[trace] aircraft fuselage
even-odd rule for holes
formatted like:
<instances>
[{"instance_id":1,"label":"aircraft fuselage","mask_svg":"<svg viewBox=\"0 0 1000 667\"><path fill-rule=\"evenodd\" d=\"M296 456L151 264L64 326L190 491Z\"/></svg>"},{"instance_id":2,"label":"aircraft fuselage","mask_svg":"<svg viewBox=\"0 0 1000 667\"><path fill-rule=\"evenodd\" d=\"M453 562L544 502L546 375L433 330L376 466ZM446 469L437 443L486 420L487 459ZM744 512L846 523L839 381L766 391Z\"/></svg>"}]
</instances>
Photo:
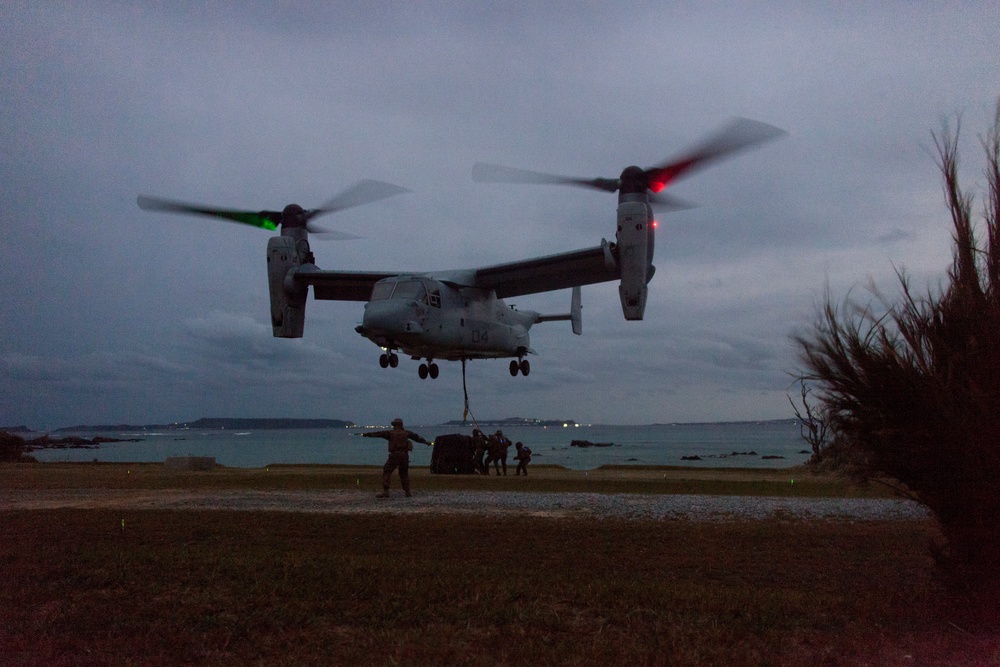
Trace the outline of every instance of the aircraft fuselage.
<instances>
[{"instance_id":1,"label":"aircraft fuselage","mask_svg":"<svg viewBox=\"0 0 1000 667\"><path fill-rule=\"evenodd\" d=\"M449 360L522 357L530 351L528 329L540 319L537 312L515 310L496 296L495 291L459 285L420 275L403 275L382 279L375 284L371 297L365 306L363 322L356 331L377 345L388 350L399 350L415 359L440 359Z\"/></svg>"}]
</instances>

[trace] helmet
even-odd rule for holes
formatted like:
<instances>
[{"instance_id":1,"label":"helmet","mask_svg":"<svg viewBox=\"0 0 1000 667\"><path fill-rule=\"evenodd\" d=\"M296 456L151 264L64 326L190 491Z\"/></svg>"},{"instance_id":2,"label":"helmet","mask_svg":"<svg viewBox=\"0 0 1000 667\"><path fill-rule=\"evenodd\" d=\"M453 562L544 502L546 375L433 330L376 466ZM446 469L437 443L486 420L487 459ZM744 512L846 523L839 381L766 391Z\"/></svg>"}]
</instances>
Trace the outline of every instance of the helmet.
<instances>
[{"instance_id":1,"label":"helmet","mask_svg":"<svg viewBox=\"0 0 1000 667\"><path fill-rule=\"evenodd\" d=\"M403 421L402 419L397 417L397 418L393 419L391 423L392 426L397 426L402 427L403 425Z\"/></svg>"}]
</instances>

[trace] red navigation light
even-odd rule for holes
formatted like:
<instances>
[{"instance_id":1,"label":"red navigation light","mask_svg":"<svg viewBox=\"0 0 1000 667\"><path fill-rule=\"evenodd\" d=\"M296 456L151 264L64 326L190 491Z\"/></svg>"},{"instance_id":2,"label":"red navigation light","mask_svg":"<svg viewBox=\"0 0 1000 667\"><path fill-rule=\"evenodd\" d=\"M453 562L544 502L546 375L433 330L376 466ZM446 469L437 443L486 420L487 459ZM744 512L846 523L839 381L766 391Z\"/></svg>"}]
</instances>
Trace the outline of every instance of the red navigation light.
<instances>
[{"instance_id":1,"label":"red navigation light","mask_svg":"<svg viewBox=\"0 0 1000 667\"><path fill-rule=\"evenodd\" d=\"M655 230L658 226L658 222L655 220L654 219L651 223L653 229Z\"/></svg>"}]
</instances>

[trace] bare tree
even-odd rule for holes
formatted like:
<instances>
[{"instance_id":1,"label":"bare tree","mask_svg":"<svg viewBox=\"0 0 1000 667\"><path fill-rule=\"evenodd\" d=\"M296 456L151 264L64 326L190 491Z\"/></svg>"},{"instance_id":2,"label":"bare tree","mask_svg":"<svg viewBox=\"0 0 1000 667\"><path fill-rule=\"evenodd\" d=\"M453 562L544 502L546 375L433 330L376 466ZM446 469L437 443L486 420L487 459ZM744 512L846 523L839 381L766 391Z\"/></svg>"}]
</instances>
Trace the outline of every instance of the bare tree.
<instances>
[{"instance_id":1,"label":"bare tree","mask_svg":"<svg viewBox=\"0 0 1000 667\"><path fill-rule=\"evenodd\" d=\"M812 388L804 380L800 380L801 394L801 410L790 395L786 395L799 422L801 436L811 447L812 455L809 463L815 465L820 463L829 445L829 421L827 417L827 410L824 404L817 405L808 398Z\"/></svg>"}]
</instances>

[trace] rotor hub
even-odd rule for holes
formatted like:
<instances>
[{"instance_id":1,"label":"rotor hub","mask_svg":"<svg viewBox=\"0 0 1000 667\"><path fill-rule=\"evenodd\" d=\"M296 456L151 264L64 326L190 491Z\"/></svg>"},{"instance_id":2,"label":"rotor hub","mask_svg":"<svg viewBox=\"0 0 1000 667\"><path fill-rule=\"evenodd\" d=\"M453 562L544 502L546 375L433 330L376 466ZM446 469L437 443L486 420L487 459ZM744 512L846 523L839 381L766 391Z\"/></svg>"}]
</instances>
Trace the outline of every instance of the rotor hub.
<instances>
[{"instance_id":1,"label":"rotor hub","mask_svg":"<svg viewBox=\"0 0 1000 667\"><path fill-rule=\"evenodd\" d=\"M645 193L648 188L648 176L646 170L636 166L629 166L621 172L619 194Z\"/></svg>"},{"instance_id":2,"label":"rotor hub","mask_svg":"<svg viewBox=\"0 0 1000 667\"><path fill-rule=\"evenodd\" d=\"M306 211L300 206L296 204L289 204L282 210L282 219L281 223L283 227L305 227L308 221Z\"/></svg>"}]
</instances>

